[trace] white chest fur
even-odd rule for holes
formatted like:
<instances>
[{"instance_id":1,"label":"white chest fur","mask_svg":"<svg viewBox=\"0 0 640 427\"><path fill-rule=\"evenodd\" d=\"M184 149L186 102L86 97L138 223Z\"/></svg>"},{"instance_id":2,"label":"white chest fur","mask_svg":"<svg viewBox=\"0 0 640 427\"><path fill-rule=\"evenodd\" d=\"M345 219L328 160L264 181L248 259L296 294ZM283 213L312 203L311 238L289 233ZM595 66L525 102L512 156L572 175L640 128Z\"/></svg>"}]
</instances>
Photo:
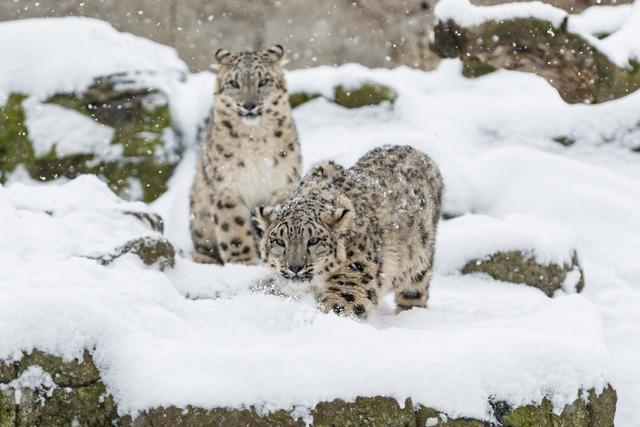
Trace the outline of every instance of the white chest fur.
<instances>
[{"instance_id":1,"label":"white chest fur","mask_svg":"<svg viewBox=\"0 0 640 427\"><path fill-rule=\"evenodd\" d=\"M273 157L246 156L244 160L244 167L236 167L231 170L227 178L231 186L249 207L253 207L269 203L269 200L273 193L284 187L287 183L287 175L286 171L278 167Z\"/></svg>"}]
</instances>

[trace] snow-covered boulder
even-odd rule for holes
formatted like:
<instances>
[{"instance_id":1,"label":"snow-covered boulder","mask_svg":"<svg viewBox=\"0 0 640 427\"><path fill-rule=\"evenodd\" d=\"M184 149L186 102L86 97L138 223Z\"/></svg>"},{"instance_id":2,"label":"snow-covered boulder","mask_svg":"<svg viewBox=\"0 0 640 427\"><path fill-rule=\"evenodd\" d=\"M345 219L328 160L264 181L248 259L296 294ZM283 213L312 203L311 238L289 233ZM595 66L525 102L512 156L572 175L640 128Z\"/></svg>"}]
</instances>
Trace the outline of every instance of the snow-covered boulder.
<instances>
[{"instance_id":1,"label":"snow-covered boulder","mask_svg":"<svg viewBox=\"0 0 640 427\"><path fill-rule=\"evenodd\" d=\"M454 57L467 61L467 76L480 75L494 68L508 69L534 73L544 78L557 89L561 97L568 103L600 103L625 96L640 87L640 50L637 41L640 36L640 5L636 2L632 10L622 10L630 16L619 28L603 40L596 39L589 31L593 25L578 18L574 24L568 12L541 2L518 2L479 7L467 0L441 0L433 11L437 19L431 48L443 58ZM618 16L601 10L603 14L602 21L619 21Z\"/></svg>"},{"instance_id":2,"label":"snow-covered boulder","mask_svg":"<svg viewBox=\"0 0 640 427\"><path fill-rule=\"evenodd\" d=\"M0 233L3 237L2 256L15 259L17 267L26 262L41 262L55 264L55 260L71 258L88 259L107 266L126 254L135 255L147 265L154 265L161 269L174 266L175 251L171 243L162 236L162 219L141 202L126 202L116 196L105 184L92 175L84 175L62 185L47 185L31 186L17 183L7 187L0 187Z\"/></svg>"},{"instance_id":3,"label":"snow-covered boulder","mask_svg":"<svg viewBox=\"0 0 640 427\"><path fill-rule=\"evenodd\" d=\"M467 214L444 222L439 231L436 267L442 273L462 272L463 274L484 273L497 280L514 283L521 283L538 288L549 296L561 289L567 293L580 292L584 286L584 277L572 239L561 229L533 216L512 215L502 219L481 215Z\"/></svg>"},{"instance_id":4,"label":"snow-covered boulder","mask_svg":"<svg viewBox=\"0 0 640 427\"><path fill-rule=\"evenodd\" d=\"M183 150L183 125L175 113L178 89L184 89L188 79L187 68L171 48L128 34L120 33L103 21L84 18L62 18L15 21L0 23L0 54L3 59L0 70L0 183L7 181L17 169L25 170L32 179L44 181L87 173L96 174L105 180L113 190L127 199L151 201L163 193Z\"/></svg>"}]
</instances>

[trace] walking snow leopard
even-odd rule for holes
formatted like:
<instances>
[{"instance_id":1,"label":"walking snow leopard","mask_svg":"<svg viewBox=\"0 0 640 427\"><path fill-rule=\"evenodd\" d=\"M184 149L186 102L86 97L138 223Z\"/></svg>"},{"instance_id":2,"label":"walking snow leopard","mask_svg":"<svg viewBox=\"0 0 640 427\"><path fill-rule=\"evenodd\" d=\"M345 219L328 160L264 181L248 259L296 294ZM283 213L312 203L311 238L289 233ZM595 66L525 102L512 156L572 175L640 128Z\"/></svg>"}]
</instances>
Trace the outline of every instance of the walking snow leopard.
<instances>
[{"instance_id":1,"label":"walking snow leopard","mask_svg":"<svg viewBox=\"0 0 640 427\"><path fill-rule=\"evenodd\" d=\"M323 163L313 168L283 203L274 207L260 207L254 211L254 225L260 238L261 259L293 287L311 291L316 297L324 311L332 310L340 314L364 317L386 293L395 292L395 299L398 310L426 306L432 269L436 231L442 204L443 182L437 165L426 155L408 146L387 146L370 151L348 170L332 162Z\"/></svg>"},{"instance_id":2,"label":"walking snow leopard","mask_svg":"<svg viewBox=\"0 0 640 427\"><path fill-rule=\"evenodd\" d=\"M191 215L190 228L195 250L194 260L201 262L254 264L258 261L256 241L250 222L250 209L263 204L275 204L282 201L299 180L301 158L297 132L293 121L282 67L284 50L282 46L276 45L264 51L233 53L221 49L216 52L215 58L219 66L213 110L198 158L196 175L190 194Z\"/></svg>"}]
</instances>

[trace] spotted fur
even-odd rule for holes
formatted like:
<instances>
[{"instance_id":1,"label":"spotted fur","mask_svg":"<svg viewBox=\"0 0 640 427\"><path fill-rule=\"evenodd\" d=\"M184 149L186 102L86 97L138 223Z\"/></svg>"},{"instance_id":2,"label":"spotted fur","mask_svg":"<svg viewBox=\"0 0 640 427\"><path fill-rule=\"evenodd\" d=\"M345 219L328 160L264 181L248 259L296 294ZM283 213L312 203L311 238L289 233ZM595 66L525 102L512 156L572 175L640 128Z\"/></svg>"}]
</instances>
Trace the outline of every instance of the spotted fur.
<instances>
[{"instance_id":1,"label":"spotted fur","mask_svg":"<svg viewBox=\"0 0 640 427\"><path fill-rule=\"evenodd\" d=\"M280 206L258 208L255 213L254 222L261 235L260 250L262 259L283 278L313 292L324 310L364 318L386 293L394 292L398 310L426 306L433 261L435 237L442 204L443 182L436 164L426 155L408 146L387 146L370 151L348 170L332 162L321 164L312 169L284 202Z\"/></svg>"},{"instance_id":2,"label":"spotted fur","mask_svg":"<svg viewBox=\"0 0 640 427\"><path fill-rule=\"evenodd\" d=\"M278 45L264 51L233 54L225 50L218 50L215 55L219 68L213 109L198 158L196 174L190 195L191 207L190 230L195 249L194 259L201 262L254 264L258 261L256 241L250 221L251 208L264 204L280 203L298 181L301 160L299 143L288 100L286 84L282 68L284 49Z\"/></svg>"}]
</instances>

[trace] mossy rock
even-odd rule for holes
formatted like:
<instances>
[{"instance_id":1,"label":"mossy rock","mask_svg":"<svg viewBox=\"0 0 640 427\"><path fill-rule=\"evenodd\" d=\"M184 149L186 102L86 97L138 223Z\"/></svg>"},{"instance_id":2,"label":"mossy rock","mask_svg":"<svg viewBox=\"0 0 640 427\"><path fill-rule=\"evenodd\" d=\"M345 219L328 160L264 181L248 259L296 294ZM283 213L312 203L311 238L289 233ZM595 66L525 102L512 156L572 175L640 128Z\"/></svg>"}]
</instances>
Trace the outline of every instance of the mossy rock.
<instances>
[{"instance_id":1,"label":"mossy rock","mask_svg":"<svg viewBox=\"0 0 640 427\"><path fill-rule=\"evenodd\" d=\"M289 102L292 108L295 108L300 105L307 102L317 98L321 96L320 94L316 93L298 92L289 94Z\"/></svg>"},{"instance_id":2,"label":"mossy rock","mask_svg":"<svg viewBox=\"0 0 640 427\"><path fill-rule=\"evenodd\" d=\"M116 407L112 399L107 393L89 352L85 351L81 360L65 361L60 358L38 351L34 351L15 362L0 362L0 367L9 367L14 371L10 378L3 378L0 384L5 384L0 391L0 427L20 425L25 426L68 426L72 425L89 426L110 426L117 418ZM19 377L28 369L34 366L39 367L50 376L53 383L52 387L39 386L35 388L22 388L16 390L5 385Z\"/></svg>"},{"instance_id":3,"label":"mossy rock","mask_svg":"<svg viewBox=\"0 0 640 427\"><path fill-rule=\"evenodd\" d=\"M508 251L506 252L498 252L482 259L470 260L462 269L462 274L485 273L497 280L514 283L522 283L539 289L544 292L547 296L552 297L555 291L562 288L569 273L575 271L579 272L579 277L575 285L575 292L580 292L584 286L584 275L575 251L570 264L557 265L552 263L547 265L539 264L533 255L526 254L521 251Z\"/></svg>"},{"instance_id":4,"label":"mossy rock","mask_svg":"<svg viewBox=\"0 0 640 427\"><path fill-rule=\"evenodd\" d=\"M20 394L21 398L16 413L17 425L32 426L71 426L75 425L82 426L106 426L111 425L117 419L116 408L112 398L108 395L104 386L100 381L93 384L89 384L78 387L57 387L51 393L41 390L22 389Z\"/></svg>"},{"instance_id":5,"label":"mossy rock","mask_svg":"<svg viewBox=\"0 0 640 427\"><path fill-rule=\"evenodd\" d=\"M385 397L358 397L352 402L346 402L339 399L329 402L318 403L312 413L315 426L322 427L342 426L347 427L357 427L361 426L374 427L400 427L416 425L416 419L411 400L407 400L402 409L396 399Z\"/></svg>"},{"instance_id":6,"label":"mossy rock","mask_svg":"<svg viewBox=\"0 0 640 427\"><path fill-rule=\"evenodd\" d=\"M496 71L496 68L490 65L474 60L464 60L463 65L462 76L469 78L476 78Z\"/></svg>"},{"instance_id":7,"label":"mossy rock","mask_svg":"<svg viewBox=\"0 0 640 427\"><path fill-rule=\"evenodd\" d=\"M128 199L140 199L146 202L153 201L167 190L167 183L182 154L182 149L178 142L178 135L173 131L168 97L158 89L139 87L131 77L125 74L100 77L83 93L63 93L52 96L44 102L71 109L113 129L112 145L120 145L122 154L114 158L102 158L91 152L62 156L57 153L55 147L44 155L36 155L25 120L25 112L22 103L28 96L21 94L11 94L4 106L0 106L0 183L4 183L18 165L23 165L33 179L45 181L64 177L73 178L81 174L90 173L98 175L107 182L113 191Z\"/></svg>"},{"instance_id":8,"label":"mossy rock","mask_svg":"<svg viewBox=\"0 0 640 427\"><path fill-rule=\"evenodd\" d=\"M88 351L84 352L81 360L63 361L59 358L37 350L35 350L30 353L25 355L17 362L15 362L15 374L14 379L18 377L31 366L40 366L43 370L51 375L52 379L56 384L73 387L96 382L100 379L100 374L93 362L91 355Z\"/></svg>"},{"instance_id":9,"label":"mossy rock","mask_svg":"<svg viewBox=\"0 0 640 427\"><path fill-rule=\"evenodd\" d=\"M503 411L494 415L503 427L577 427L581 426L608 427L614 426L615 413L617 394L611 386L607 386L599 395L593 389L586 393L587 399L578 398L571 404L566 406L560 415L555 414L550 400L546 397L540 405L528 405L513 409L503 402L501 406Z\"/></svg>"},{"instance_id":10,"label":"mossy rock","mask_svg":"<svg viewBox=\"0 0 640 427\"><path fill-rule=\"evenodd\" d=\"M375 105L385 102L393 103L396 99L397 95L394 90L387 86L372 82L366 82L358 87L353 87L345 88L342 84L334 88L334 102L346 108L359 108L364 106Z\"/></svg>"},{"instance_id":11,"label":"mossy rock","mask_svg":"<svg viewBox=\"0 0 640 427\"><path fill-rule=\"evenodd\" d=\"M121 426L126 427L163 427L186 426L194 427L223 426L264 427L302 427L306 424L300 419L295 420L287 411L280 410L260 416L254 408L242 410L225 409L221 408L206 410L192 407L184 408L168 407L170 408L157 408L141 413L135 419L128 416L121 418Z\"/></svg>"},{"instance_id":12,"label":"mossy rock","mask_svg":"<svg viewBox=\"0 0 640 427\"><path fill-rule=\"evenodd\" d=\"M168 268L173 268L175 264L175 250L173 246L167 239L151 237L142 237L128 242L124 245L116 249L113 253L104 255L96 258L102 265L108 265L118 258L126 254L133 254L139 257L146 265L155 266L162 271Z\"/></svg>"},{"instance_id":13,"label":"mossy rock","mask_svg":"<svg viewBox=\"0 0 640 427\"><path fill-rule=\"evenodd\" d=\"M157 427L190 426L194 427L215 425L260 427L304 426L305 422L287 411L281 410L262 415L253 407L241 410L220 408L209 410L193 407L180 408L176 407L156 408L140 413L135 419L129 416L119 417L112 397L107 393L88 352L84 353L82 361L68 362L41 352L35 351L16 362L0 362L0 366L12 366L13 374L1 382L0 393L0 427L6 427L18 425L67 426L71 425L94 426L120 425L127 427L153 426ZM416 427L421 426L472 427L482 427L487 425L486 421L464 418L453 419L435 409L413 405L409 398L402 407L394 398L378 396L374 397L360 397L351 403L338 399L317 404L311 411L314 426L382 426ZM617 400L616 392L609 385L599 394L592 390L579 394L575 402L565 407L560 415L555 414L550 400L544 399L540 405L528 405L514 409L503 401L490 401L496 419L501 426L518 427L549 426L558 427L581 426L608 427L613 425ZM50 375L55 385L51 387L22 388L17 391L6 385L21 374L20 369L26 369L34 364Z\"/></svg>"}]
</instances>

